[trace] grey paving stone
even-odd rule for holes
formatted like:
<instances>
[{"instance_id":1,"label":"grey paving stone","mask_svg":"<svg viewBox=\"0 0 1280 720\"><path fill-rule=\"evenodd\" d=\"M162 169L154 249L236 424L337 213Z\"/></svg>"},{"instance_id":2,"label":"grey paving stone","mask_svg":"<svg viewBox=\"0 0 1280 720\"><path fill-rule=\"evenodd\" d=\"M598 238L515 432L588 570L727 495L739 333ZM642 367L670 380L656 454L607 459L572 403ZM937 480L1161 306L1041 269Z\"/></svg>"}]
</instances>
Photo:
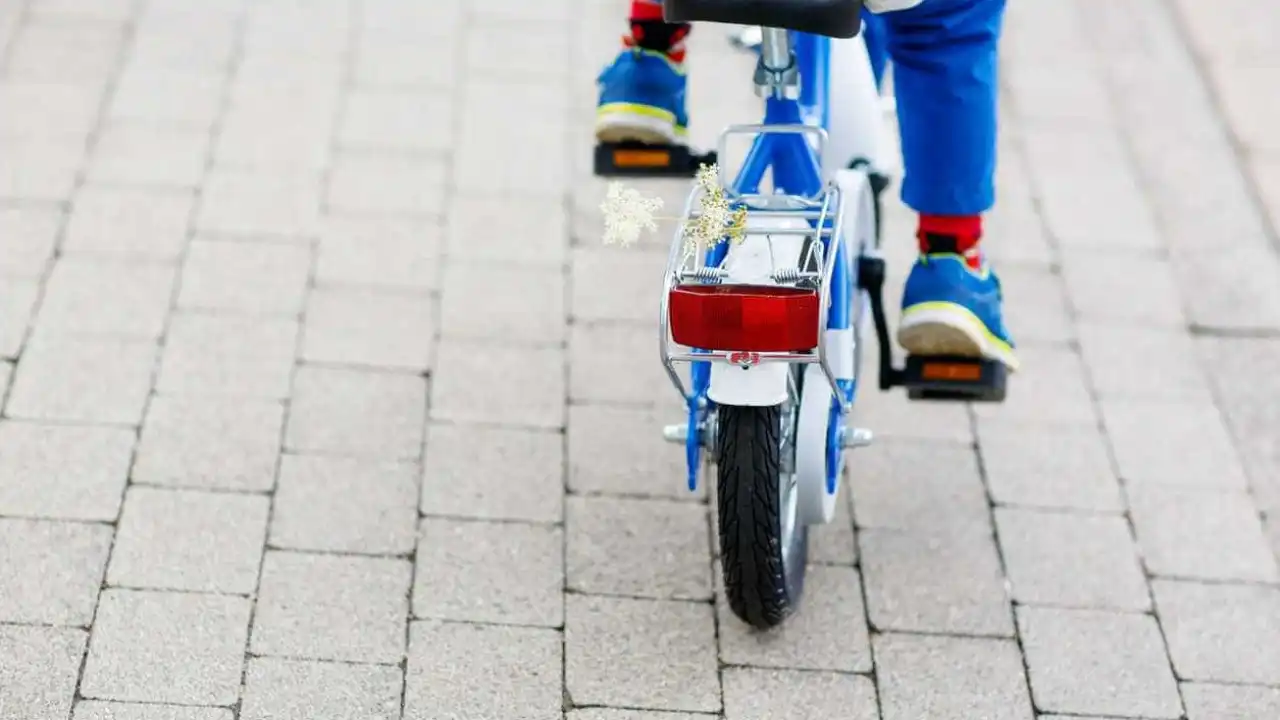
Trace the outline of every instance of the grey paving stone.
<instances>
[{"instance_id":1,"label":"grey paving stone","mask_svg":"<svg viewBox=\"0 0 1280 720\"><path fill-rule=\"evenodd\" d=\"M859 527L935 532L969 530L982 534L991 533L989 509L973 448L951 443L889 439L879 439L869 448L858 450L849 457L849 489L852 493L855 519Z\"/></svg>"},{"instance_id":2,"label":"grey paving stone","mask_svg":"<svg viewBox=\"0 0 1280 720\"><path fill-rule=\"evenodd\" d=\"M565 654L565 691L575 705L609 705L643 709L719 712L722 704L717 670L715 621L708 604L570 595L566 599Z\"/></svg>"},{"instance_id":3,"label":"grey paving stone","mask_svg":"<svg viewBox=\"0 0 1280 720\"><path fill-rule=\"evenodd\" d=\"M405 720L425 720L438 717L477 718L519 717L531 720L556 720L563 716L562 658L564 645L559 632L550 629L483 626L433 622L416 622L411 625L407 670L404 715ZM477 687L476 678L487 678Z\"/></svg>"},{"instance_id":4,"label":"grey paving stone","mask_svg":"<svg viewBox=\"0 0 1280 720\"><path fill-rule=\"evenodd\" d=\"M179 311L171 314L155 389L159 394L181 396L214 396L281 400L288 399L299 331L299 322L291 318L241 316Z\"/></svg>"},{"instance_id":5,"label":"grey paving stone","mask_svg":"<svg viewBox=\"0 0 1280 720\"><path fill-rule=\"evenodd\" d=\"M0 625L0 676L4 681L0 686L0 709L12 718L26 720L65 720L70 714L80 666L87 642L87 632L78 629Z\"/></svg>"},{"instance_id":6,"label":"grey paving stone","mask_svg":"<svg viewBox=\"0 0 1280 720\"><path fill-rule=\"evenodd\" d=\"M118 514L132 458L135 434L126 429L49 425L0 419L0 515L79 520L113 521Z\"/></svg>"},{"instance_id":7,"label":"grey paving stone","mask_svg":"<svg viewBox=\"0 0 1280 720\"><path fill-rule=\"evenodd\" d=\"M733 665L854 672L868 672L873 668L859 574L854 568L811 565L807 570L805 593L800 611L774 630L764 633L752 629L732 614L722 592L718 593L717 612L719 619L719 652L721 662ZM715 571L718 588L722 582L718 562Z\"/></svg>"},{"instance_id":8,"label":"grey paving stone","mask_svg":"<svg viewBox=\"0 0 1280 720\"><path fill-rule=\"evenodd\" d=\"M708 539L707 510L703 505L655 500L571 496L567 502L567 553L568 587L579 592L665 599L708 600L712 597L711 557Z\"/></svg>"},{"instance_id":9,"label":"grey paving stone","mask_svg":"<svg viewBox=\"0 0 1280 720\"><path fill-rule=\"evenodd\" d=\"M1014 631L1008 594L994 540L989 536L971 532L940 534L886 530L866 530L859 534L860 555L865 578L871 623L877 630L891 630L1001 636L1011 636Z\"/></svg>"},{"instance_id":10,"label":"grey paving stone","mask_svg":"<svg viewBox=\"0 0 1280 720\"><path fill-rule=\"evenodd\" d=\"M574 324L570 329L569 351L570 371L569 376L571 400L578 403L599 402L675 409L677 413L685 406L662 366L655 358L655 336L624 325L594 325Z\"/></svg>"},{"instance_id":11,"label":"grey paving stone","mask_svg":"<svg viewBox=\"0 0 1280 720\"><path fill-rule=\"evenodd\" d=\"M355 662L397 663L403 658L411 571L410 562L398 559L332 556L268 551L265 557L250 648L254 654L283 656L300 659L340 660Z\"/></svg>"},{"instance_id":12,"label":"grey paving stone","mask_svg":"<svg viewBox=\"0 0 1280 720\"><path fill-rule=\"evenodd\" d=\"M1008 297L1017 298L1017 302L1009 304L1006 321L1021 346L1032 344L1061 344L1075 340L1075 332L1063 280L1058 274L1046 269L1014 265L1007 267L1001 264L999 277ZM1009 239L1019 243L1024 242L1022 237Z\"/></svg>"},{"instance_id":13,"label":"grey paving stone","mask_svg":"<svg viewBox=\"0 0 1280 720\"><path fill-rule=\"evenodd\" d=\"M417 156L400 157L375 153L340 152L335 159L328 183L326 199L329 208L340 213L415 216L439 216L444 208L446 166L442 160L433 157Z\"/></svg>"},{"instance_id":14,"label":"grey paving stone","mask_svg":"<svg viewBox=\"0 0 1280 720\"><path fill-rule=\"evenodd\" d=\"M64 220L62 208L53 204L22 204L11 206L0 206L0 234L7 239L6 253L0 257L0 275L33 280L41 279L48 263L52 259L59 232Z\"/></svg>"},{"instance_id":15,"label":"grey paving stone","mask_svg":"<svg viewBox=\"0 0 1280 720\"><path fill-rule=\"evenodd\" d=\"M73 202L61 248L64 253L141 257L172 261L178 258L186 244L194 198L191 192L184 190L166 190L90 185L80 189Z\"/></svg>"},{"instance_id":16,"label":"grey paving stone","mask_svg":"<svg viewBox=\"0 0 1280 720\"><path fill-rule=\"evenodd\" d=\"M479 426L432 424L428 425L420 504L422 514L497 520L515 520L556 523L562 520L564 486L563 475L563 436L557 433Z\"/></svg>"},{"instance_id":17,"label":"grey paving stone","mask_svg":"<svg viewBox=\"0 0 1280 720\"><path fill-rule=\"evenodd\" d=\"M307 111L305 105L290 107L275 106L267 110L257 108L247 110L233 103L224 117L212 154L215 165L240 171L257 171L273 173L320 173L331 163L331 115L326 115L326 110ZM240 74L252 72L241 65ZM286 89L287 96L293 94Z\"/></svg>"},{"instance_id":18,"label":"grey paving stone","mask_svg":"<svg viewBox=\"0 0 1280 720\"><path fill-rule=\"evenodd\" d=\"M160 127L147 123L110 122L105 125L86 166L86 179L92 183L184 188L194 188L200 185L205 173L206 159L209 150L210 136L205 131Z\"/></svg>"},{"instance_id":19,"label":"grey paving stone","mask_svg":"<svg viewBox=\"0 0 1280 720\"><path fill-rule=\"evenodd\" d=\"M688 490L685 458L681 448L664 441L660 432L665 424L684 421L681 413L666 414L650 408L635 408L600 405L571 405L569 409L568 442L568 487L574 492L693 499L705 497L707 482L714 482L714 478L700 477L699 487L693 494Z\"/></svg>"},{"instance_id":20,"label":"grey paving stone","mask_svg":"<svg viewBox=\"0 0 1280 720\"><path fill-rule=\"evenodd\" d=\"M318 230L321 193L319 181L314 178L214 169L203 185L199 210L195 222L197 230L202 233L214 235L281 236L286 237L311 236Z\"/></svg>"},{"instance_id":21,"label":"grey paving stone","mask_svg":"<svg viewBox=\"0 0 1280 720\"><path fill-rule=\"evenodd\" d=\"M435 302L427 296L381 294L367 291L318 288L311 292L308 299L301 354L303 361L425 372L430 365L435 333Z\"/></svg>"},{"instance_id":22,"label":"grey paving stone","mask_svg":"<svg viewBox=\"0 0 1280 720\"><path fill-rule=\"evenodd\" d=\"M809 562L813 564L844 565L856 565L859 561L859 550L857 544L851 506L850 492L847 487L841 487L838 491L835 514L830 522L824 525L817 525L809 527L808 550ZM713 538L713 546L718 556L718 538Z\"/></svg>"},{"instance_id":23,"label":"grey paving stone","mask_svg":"<svg viewBox=\"0 0 1280 720\"><path fill-rule=\"evenodd\" d=\"M98 701L80 701L76 706L72 720L233 720L231 708L205 708L171 705L122 703Z\"/></svg>"},{"instance_id":24,"label":"grey paving stone","mask_svg":"<svg viewBox=\"0 0 1280 720\"><path fill-rule=\"evenodd\" d=\"M1131 483L1147 483L1170 486L1189 486L1218 489L1244 489L1247 485L1246 477L1220 412L1209 403L1182 403L1103 400L1102 407L1105 422L1122 478ZM1184 448L1184 453L1169 453L1171 447Z\"/></svg>"},{"instance_id":25,"label":"grey paving stone","mask_svg":"<svg viewBox=\"0 0 1280 720\"><path fill-rule=\"evenodd\" d=\"M663 252L637 252L612 248L580 247L573 250L571 267L573 275L572 313L575 319L588 321L611 320L632 321L650 326L655 323L660 311L660 285L655 285L654 278L661 278L666 266L667 254Z\"/></svg>"},{"instance_id":26,"label":"grey paving stone","mask_svg":"<svg viewBox=\"0 0 1280 720\"><path fill-rule=\"evenodd\" d=\"M88 135L96 126L102 88L91 85L30 81L6 81L0 84L0 103L9 110L0 122L0 135L15 136L48 135L52 134L82 137Z\"/></svg>"},{"instance_id":27,"label":"grey paving stone","mask_svg":"<svg viewBox=\"0 0 1280 720\"><path fill-rule=\"evenodd\" d=\"M243 720L311 720L315 718L360 718L364 720L400 720L402 677L400 669L392 667L285 660L266 658L249 658L246 672L244 696L240 715Z\"/></svg>"},{"instance_id":28,"label":"grey paving stone","mask_svg":"<svg viewBox=\"0 0 1280 720\"><path fill-rule=\"evenodd\" d=\"M1082 323L1079 327L1081 350L1095 391L1103 399L1179 400L1207 404L1211 399L1206 379L1196 360L1194 347L1189 336L1180 331L1157 328L1141 328Z\"/></svg>"},{"instance_id":29,"label":"grey paving stone","mask_svg":"<svg viewBox=\"0 0 1280 720\"><path fill-rule=\"evenodd\" d=\"M415 459L420 456L425 418L427 389L424 378L405 375L312 367L303 367L296 373L294 395L286 435L286 448L300 452L310 451L396 459Z\"/></svg>"},{"instance_id":30,"label":"grey paving stone","mask_svg":"<svg viewBox=\"0 0 1280 720\"><path fill-rule=\"evenodd\" d=\"M1256 586L1208 585L1158 580L1152 583L1156 604L1175 669L1182 680L1280 685L1280 588Z\"/></svg>"},{"instance_id":31,"label":"grey paving stone","mask_svg":"<svg viewBox=\"0 0 1280 720\"><path fill-rule=\"evenodd\" d=\"M1218 685L1203 683L1183 683L1181 689L1189 720L1264 720L1280 716L1280 689L1275 688L1232 685Z\"/></svg>"},{"instance_id":32,"label":"grey paving stone","mask_svg":"<svg viewBox=\"0 0 1280 720\"><path fill-rule=\"evenodd\" d=\"M250 614L250 600L240 597L111 589L102 593L79 692L83 698L199 705L230 705L238 700Z\"/></svg>"},{"instance_id":33,"label":"grey paving stone","mask_svg":"<svg viewBox=\"0 0 1280 720\"><path fill-rule=\"evenodd\" d=\"M284 414L284 406L275 401L250 401L238 399L176 398L160 396L152 400L142 431L132 476L136 482L171 486L244 491L263 491L273 488Z\"/></svg>"},{"instance_id":34,"label":"grey paving stone","mask_svg":"<svg viewBox=\"0 0 1280 720\"><path fill-rule=\"evenodd\" d=\"M7 361L0 361L0 395L7 394L10 384L10 380L13 373L13 365Z\"/></svg>"},{"instance_id":35,"label":"grey paving stone","mask_svg":"<svg viewBox=\"0 0 1280 720\"><path fill-rule=\"evenodd\" d=\"M267 497L235 494L164 490L135 486L128 489L106 579L110 585L153 589L250 594L256 589L271 502Z\"/></svg>"},{"instance_id":36,"label":"grey paving stone","mask_svg":"<svg viewBox=\"0 0 1280 720\"><path fill-rule=\"evenodd\" d=\"M884 393L864 387L860 389L857 398L858 413L872 425L879 446L881 439L889 441L904 440L919 440L948 441L952 443L972 443L974 439L972 426L967 409L961 404L944 403L926 404L909 401L904 393ZM855 466L864 460L860 457L855 461Z\"/></svg>"},{"instance_id":37,"label":"grey paving stone","mask_svg":"<svg viewBox=\"0 0 1280 720\"><path fill-rule=\"evenodd\" d=\"M345 148L407 153L448 151L452 144L452 103L439 93L417 93L357 89L347 96L337 140Z\"/></svg>"},{"instance_id":38,"label":"grey paving stone","mask_svg":"<svg viewBox=\"0 0 1280 720\"><path fill-rule=\"evenodd\" d=\"M487 193L459 194L450 199L446 211L446 243L450 257L469 261L515 263L525 267L563 268L568 256L569 231L566 208L541 199L509 197L498 199ZM500 206L502 211L494 213L495 208Z\"/></svg>"},{"instance_id":39,"label":"grey paving stone","mask_svg":"<svg viewBox=\"0 0 1280 720\"><path fill-rule=\"evenodd\" d=\"M446 265L443 276L442 315L441 332L445 337L498 340L513 343L560 346L564 341L566 316L566 278L560 268L545 269L453 260Z\"/></svg>"},{"instance_id":40,"label":"grey paving stone","mask_svg":"<svg viewBox=\"0 0 1280 720\"><path fill-rule=\"evenodd\" d=\"M6 280L0 290L0 358L17 358L30 327L40 293L41 286L38 281L18 280Z\"/></svg>"},{"instance_id":41,"label":"grey paving stone","mask_svg":"<svg viewBox=\"0 0 1280 720\"><path fill-rule=\"evenodd\" d=\"M1182 714L1182 705L1158 625L1152 616L1087 610L1042 609L1023 607L1018 609L1019 629L1036 707L1042 711L1081 714L1133 716L1151 718L1179 718Z\"/></svg>"},{"instance_id":42,"label":"grey paving stone","mask_svg":"<svg viewBox=\"0 0 1280 720\"><path fill-rule=\"evenodd\" d=\"M1019 347L1018 355L1023 367L1016 374L1017 385L1003 404L974 405L974 415L983 420L998 420L1028 424L1077 427L1095 427L1097 421L1087 378L1080 357L1073 349L1047 346Z\"/></svg>"},{"instance_id":43,"label":"grey paving stone","mask_svg":"<svg viewBox=\"0 0 1280 720\"><path fill-rule=\"evenodd\" d=\"M1035 720L1019 647L1011 640L883 634L874 639L879 693L884 720L904 720L928 717L981 718L989 720Z\"/></svg>"},{"instance_id":44,"label":"grey paving stone","mask_svg":"<svg viewBox=\"0 0 1280 720\"><path fill-rule=\"evenodd\" d=\"M407 42L383 29L366 25L366 30L358 40L354 60L354 78L357 85L366 88L389 90L438 90L448 88L455 84L457 66L454 49L455 42L446 37L437 38L439 46Z\"/></svg>"},{"instance_id":45,"label":"grey paving stone","mask_svg":"<svg viewBox=\"0 0 1280 720\"><path fill-rule=\"evenodd\" d=\"M416 530L417 477L419 472L416 464L314 456L285 455L282 459L272 512L270 540L273 547L321 551L376 554L407 554L413 550Z\"/></svg>"},{"instance_id":46,"label":"grey paving stone","mask_svg":"<svg viewBox=\"0 0 1280 720\"><path fill-rule=\"evenodd\" d=\"M88 83L105 81L123 45L122 27L111 23L65 23L45 20L28 22L10 49L6 74L15 79L54 82L73 82Z\"/></svg>"},{"instance_id":47,"label":"grey paving stone","mask_svg":"<svg viewBox=\"0 0 1280 720\"><path fill-rule=\"evenodd\" d=\"M314 280L322 287L332 284L364 286L418 292L436 288L442 231L434 221L396 218L350 217L325 217L320 233Z\"/></svg>"},{"instance_id":48,"label":"grey paving stone","mask_svg":"<svg viewBox=\"0 0 1280 720\"><path fill-rule=\"evenodd\" d=\"M1133 522L1148 570L1153 574L1192 579L1280 582L1280 571L1251 497L1243 492L1219 492L1172 488L1141 484L1130 488L1129 493Z\"/></svg>"},{"instance_id":49,"label":"grey paving stone","mask_svg":"<svg viewBox=\"0 0 1280 720\"><path fill-rule=\"evenodd\" d=\"M0 519L0 622L88 626L91 621L111 544L112 528L103 525L11 519Z\"/></svg>"},{"instance_id":50,"label":"grey paving stone","mask_svg":"<svg viewBox=\"0 0 1280 720\"><path fill-rule=\"evenodd\" d=\"M118 77L111 100L106 110L107 117L113 120L137 121L207 130L211 129L221 110L226 77L215 74L172 69L134 67L127 67Z\"/></svg>"},{"instance_id":51,"label":"grey paving stone","mask_svg":"<svg viewBox=\"0 0 1280 720\"><path fill-rule=\"evenodd\" d=\"M996 510L996 526L1015 601L1027 605L1045 604L1059 606L1138 611L1151 610L1150 598L1137 551L1126 520L1120 516L1096 516L1001 508Z\"/></svg>"},{"instance_id":52,"label":"grey paving stone","mask_svg":"<svg viewBox=\"0 0 1280 720\"><path fill-rule=\"evenodd\" d=\"M413 593L413 610L415 617L451 620L558 627L563 624L564 538L560 528L512 523L495 523L427 518L423 520L415 559L416 569Z\"/></svg>"},{"instance_id":53,"label":"grey paving stone","mask_svg":"<svg viewBox=\"0 0 1280 720\"><path fill-rule=\"evenodd\" d=\"M806 672L744 668L726 668L723 672L725 716L729 720L804 720L815 717L839 717L854 720L879 720L875 686L870 679L862 676L822 672Z\"/></svg>"},{"instance_id":54,"label":"grey paving stone","mask_svg":"<svg viewBox=\"0 0 1280 720\"><path fill-rule=\"evenodd\" d=\"M1109 324L1183 328L1186 323L1174 270L1169 261L1135 253L1109 253L1105 262L1096 262L1097 253L1091 249L1067 249L1064 258L1064 275L1072 304L1081 318L1087 321Z\"/></svg>"},{"instance_id":55,"label":"grey paving stone","mask_svg":"<svg viewBox=\"0 0 1280 720\"><path fill-rule=\"evenodd\" d=\"M1266 279L1280 272L1280 262L1269 245L1260 243L1212 253L1204 253L1194 258L1175 255L1173 266L1183 287L1195 288L1197 302L1191 304L1187 311L1189 321L1200 328L1213 328L1220 331L1263 333L1280 327L1280 289Z\"/></svg>"},{"instance_id":56,"label":"grey paving stone","mask_svg":"<svg viewBox=\"0 0 1280 720\"><path fill-rule=\"evenodd\" d=\"M190 244L181 278L177 303L180 308L189 309L231 311L257 314L296 315L302 311L311 262L310 252L306 248L283 244L207 240L197 239Z\"/></svg>"},{"instance_id":57,"label":"grey paving stone","mask_svg":"<svg viewBox=\"0 0 1280 720\"><path fill-rule=\"evenodd\" d=\"M31 419L133 425L141 424L157 353L156 345L149 341L60 337L46 338L36 333L25 351L14 375L6 409L9 417Z\"/></svg>"},{"instance_id":58,"label":"grey paving stone","mask_svg":"<svg viewBox=\"0 0 1280 720\"><path fill-rule=\"evenodd\" d=\"M499 350L497 344L447 340L439 344L436 370L433 376L431 419L462 423L485 423L545 428L562 428L565 421L565 402L564 353L561 349L528 347L518 349L516 359Z\"/></svg>"},{"instance_id":59,"label":"grey paving stone","mask_svg":"<svg viewBox=\"0 0 1280 720\"><path fill-rule=\"evenodd\" d=\"M650 711L628 710L605 708L573 709L566 714L567 720L705 720L709 717L718 717L715 715L657 711Z\"/></svg>"},{"instance_id":60,"label":"grey paving stone","mask_svg":"<svg viewBox=\"0 0 1280 720\"><path fill-rule=\"evenodd\" d=\"M996 503L1019 506L1117 512L1124 511L1124 502L1103 435L1097 429L1029 428L1018 424L990 421L979 424L979 443L983 466L992 497Z\"/></svg>"},{"instance_id":61,"label":"grey paving stone","mask_svg":"<svg viewBox=\"0 0 1280 720\"><path fill-rule=\"evenodd\" d=\"M22 138L7 138L0 136L0 151L9 161L0 176L0 197L32 201L65 202L70 199L85 159L84 139L78 137L58 138L34 136Z\"/></svg>"},{"instance_id":62,"label":"grey paving stone","mask_svg":"<svg viewBox=\"0 0 1280 720\"><path fill-rule=\"evenodd\" d=\"M171 303L176 272L172 266L137 262L115 262L98 258L63 257L57 261L47 283L37 320L41 329L57 333L82 334L106 334L149 339L161 336Z\"/></svg>"}]
</instances>

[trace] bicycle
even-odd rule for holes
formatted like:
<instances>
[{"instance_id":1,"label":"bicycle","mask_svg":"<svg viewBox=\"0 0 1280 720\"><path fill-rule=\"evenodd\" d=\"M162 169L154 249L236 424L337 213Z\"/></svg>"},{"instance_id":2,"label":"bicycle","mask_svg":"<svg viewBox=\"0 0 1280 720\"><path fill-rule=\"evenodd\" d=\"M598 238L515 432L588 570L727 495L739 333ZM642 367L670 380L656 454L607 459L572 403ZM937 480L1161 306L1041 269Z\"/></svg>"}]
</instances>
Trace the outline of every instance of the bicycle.
<instances>
[{"instance_id":1,"label":"bicycle","mask_svg":"<svg viewBox=\"0 0 1280 720\"><path fill-rule=\"evenodd\" d=\"M863 368L862 344L869 323L878 341L879 389L905 388L911 400L1003 401L1007 374L999 362L957 357L907 357L904 367L895 367L883 300L886 265L880 254L880 195L889 184L880 152L880 96L860 33L862 0L664 0L665 14L670 22L715 22L762 27L754 84L766 107L763 123L725 128L714 152L701 157L680 147L597 146L597 174L682 175L694 165L724 157L729 137L753 136L746 158L732 182L720 167L717 181L729 203L746 213L741 242L689 245L683 229L703 213L708 196L700 186L691 191L667 261L660 313L660 356L669 377L686 402L685 422L663 428L665 439L685 446L689 489L695 491L704 457L717 468L717 511L724 587L730 609L743 621L762 630L778 625L796 610L804 589L809 527L833 520L847 450L870 445L873 433L850 423ZM677 362L691 366L688 387L674 367Z\"/></svg>"}]
</instances>

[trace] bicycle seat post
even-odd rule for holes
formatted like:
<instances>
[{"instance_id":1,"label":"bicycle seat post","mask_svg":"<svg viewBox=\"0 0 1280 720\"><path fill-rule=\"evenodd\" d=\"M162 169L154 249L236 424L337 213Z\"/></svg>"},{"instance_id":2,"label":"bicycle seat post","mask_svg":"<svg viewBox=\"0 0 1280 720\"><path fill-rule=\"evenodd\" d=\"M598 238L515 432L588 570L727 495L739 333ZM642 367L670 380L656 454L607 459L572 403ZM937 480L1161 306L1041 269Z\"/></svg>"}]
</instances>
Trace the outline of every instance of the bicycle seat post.
<instances>
[{"instance_id":1,"label":"bicycle seat post","mask_svg":"<svg viewBox=\"0 0 1280 720\"><path fill-rule=\"evenodd\" d=\"M788 30L768 27L762 29L762 39L761 52L754 75L757 96L764 97L772 96L782 99L797 99L799 95L799 75L794 53L792 52Z\"/></svg>"}]
</instances>

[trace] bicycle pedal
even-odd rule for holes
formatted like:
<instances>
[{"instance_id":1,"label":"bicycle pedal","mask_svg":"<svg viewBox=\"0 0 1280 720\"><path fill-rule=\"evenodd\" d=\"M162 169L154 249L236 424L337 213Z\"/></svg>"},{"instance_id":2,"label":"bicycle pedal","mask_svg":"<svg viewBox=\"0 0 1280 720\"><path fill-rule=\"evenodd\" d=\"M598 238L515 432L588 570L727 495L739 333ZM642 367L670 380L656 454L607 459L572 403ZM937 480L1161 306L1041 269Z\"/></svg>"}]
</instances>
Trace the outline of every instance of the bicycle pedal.
<instances>
[{"instance_id":1,"label":"bicycle pedal","mask_svg":"<svg viewBox=\"0 0 1280 720\"><path fill-rule=\"evenodd\" d=\"M617 143L601 143L596 146L594 157L594 174L603 177L651 177L692 178L702 164L716 164L717 156L715 150L703 154L691 151L686 145L655 145L636 142Z\"/></svg>"},{"instance_id":2,"label":"bicycle pedal","mask_svg":"<svg viewBox=\"0 0 1280 720\"><path fill-rule=\"evenodd\" d=\"M943 401L1003 402L1006 396L1008 372L1006 366L999 361L967 357L937 356L924 357L908 355L901 379L910 400Z\"/></svg>"}]
</instances>

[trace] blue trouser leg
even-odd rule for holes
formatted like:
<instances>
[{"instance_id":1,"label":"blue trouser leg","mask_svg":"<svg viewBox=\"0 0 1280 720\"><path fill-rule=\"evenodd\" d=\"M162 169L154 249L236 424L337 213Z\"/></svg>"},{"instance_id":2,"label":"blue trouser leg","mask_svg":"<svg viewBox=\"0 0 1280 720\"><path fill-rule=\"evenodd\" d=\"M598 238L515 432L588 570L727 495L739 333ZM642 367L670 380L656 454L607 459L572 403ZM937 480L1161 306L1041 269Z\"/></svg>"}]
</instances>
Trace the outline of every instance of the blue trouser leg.
<instances>
[{"instance_id":1,"label":"blue trouser leg","mask_svg":"<svg viewBox=\"0 0 1280 720\"><path fill-rule=\"evenodd\" d=\"M936 215L973 215L985 212L994 204L997 118L997 48L1006 0L926 0L916 7L880 15L894 71L894 81L905 168L902 197L905 204L920 213Z\"/></svg>"},{"instance_id":2,"label":"blue trouser leg","mask_svg":"<svg viewBox=\"0 0 1280 720\"><path fill-rule=\"evenodd\" d=\"M878 15L864 10L863 15L863 28L862 32L877 86L881 86L888 61L887 48L885 42L885 32L882 19Z\"/></svg>"}]
</instances>

